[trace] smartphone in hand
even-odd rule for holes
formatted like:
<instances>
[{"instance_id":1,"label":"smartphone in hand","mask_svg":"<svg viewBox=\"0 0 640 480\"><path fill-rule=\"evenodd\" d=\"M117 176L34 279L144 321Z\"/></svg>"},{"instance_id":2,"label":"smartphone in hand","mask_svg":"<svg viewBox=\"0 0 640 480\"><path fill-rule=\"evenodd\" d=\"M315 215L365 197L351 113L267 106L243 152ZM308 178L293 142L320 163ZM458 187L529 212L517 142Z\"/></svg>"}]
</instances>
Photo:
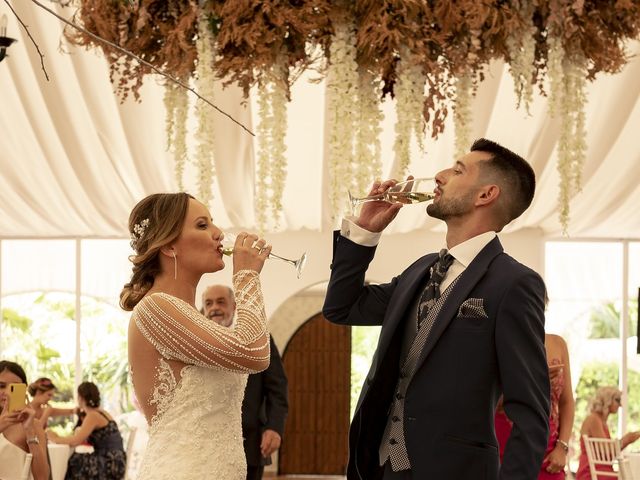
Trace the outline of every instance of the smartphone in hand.
<instances>
[{"instance_id":1,"label":"smartphone in hand","mask_svg":"<svg viewBox=\"0 0 640 480\"><path fill-rule=\"evenodd\" d=\"M8 411L11 412L15 411L19 411L26 407L27 403L27 397L26 395L27 385L23 383L12 383L7 387L9 388L8 403Z\"/></svg>"}]
</instances>

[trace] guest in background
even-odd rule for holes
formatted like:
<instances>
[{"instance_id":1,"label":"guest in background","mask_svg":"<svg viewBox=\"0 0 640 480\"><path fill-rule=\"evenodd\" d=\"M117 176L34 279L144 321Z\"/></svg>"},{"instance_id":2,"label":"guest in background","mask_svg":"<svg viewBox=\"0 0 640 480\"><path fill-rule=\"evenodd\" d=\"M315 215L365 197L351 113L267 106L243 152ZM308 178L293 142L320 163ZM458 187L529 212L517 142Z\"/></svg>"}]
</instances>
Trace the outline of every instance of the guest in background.
<instances>
[{"instance_id":1,"label":"guest in background","mask_svg":"<svg viewBox=\"0 0 640 480\"><path fill-rule=\"evenodd\" d=\"M46 428L49 417L77 414L78 408L60 408L52 407L48 404L53 398L56 392L56 387L50 379L45 377L41 377L29 385L27 390L32 399L29 405L35 412L36 417L43 428Z\"/></svg>"},{"instance_id":2,"label":"guest in background","mask_svg":"<svg viewBox=\"0 0 640 480\"><path fill-rule=\"evenodd\" d=\"M9 412L8 405L9 385L13 383L27 383L26 375L22 367L16 363L2 360L0 364L0 479L5 480L20 480L27 454L32 454L31 469L32 480L49 480L50 470L47 459L46 440L43 429L35 419L35 411L27 406L19 411Z\"/></svg>"},{"instance_id":3,"label":"guest in background","mask_svg":"<svg viewBox=\"0 0 640 480\"><path fill-rule=\"evenodd\" d=\"M597 390L589 405L589 414L585 419L581 427L580 434L581 455L580 456L578 470L576 474L576 480L591 480L591 475L586 452L583 440L583 435L596 438L611 438L607 424L608 415L617 413L621 405L622 397L622 392L615 387L609 386L605 386ZM620 438L620 443L621 449L636 441L640 436L640 432L629 432ZM611 466L596 466L597 471L609 472L613 471ZM612 476L598 476L598 480L606 480Z\"/></svg>"},{"instance_id":4,"label":"guest in background","mask_svg":"<svg viewBox=\"0 0 640 480\"><path fill-rule=\"evenodd\" d=\"M568 443L571 436L575 412L575 403L572 390L568 349L566 343L563 338L557 335L545 334L545 347L548 365L551 388L551 405L549 421L549 439L543 462L538 476L538 480L565 480L565 468L567 464ZM511 423L501 406L501 401L496 412L495 423L501 458L511 431Z\"/></svg>"},{"instance_id":5,"label":"guest in background","mask_svg":"<svg viewBox=\"0 0 640 480\"><path fill-rule=\"evenodd\" d=\"M273 340L270 336L270 366L262 372L249 374L242 407L242 426L247 464L247 480L262 480L265 465L271 464L271 455L280 447L288 408L287 380L279 353ZM205 290L202 297L203 315L225 327L232 327L236 306L233 291L230 287L222 285L212 285Z\"/></svg>"},{"instance_id":6,"label":"guest in background","mask_svg":"<svg viewBox=\"0 0 640 480\"><path fill-rule=\"evenodd\" d=\"M89 479L110 480L119 480L124 478L126 461L122 438L116 423L110 414L100 408L100 393L98 388L93 382L83 382L78 387L78 402L80 407L86 415L82 423L71 436L61 437L51 431L47 432L49 439L54 442L76 446L88 441L94 448L94 453L74 453L69 460L65 480L85 480Z\"/></svg>"}]
</instances>

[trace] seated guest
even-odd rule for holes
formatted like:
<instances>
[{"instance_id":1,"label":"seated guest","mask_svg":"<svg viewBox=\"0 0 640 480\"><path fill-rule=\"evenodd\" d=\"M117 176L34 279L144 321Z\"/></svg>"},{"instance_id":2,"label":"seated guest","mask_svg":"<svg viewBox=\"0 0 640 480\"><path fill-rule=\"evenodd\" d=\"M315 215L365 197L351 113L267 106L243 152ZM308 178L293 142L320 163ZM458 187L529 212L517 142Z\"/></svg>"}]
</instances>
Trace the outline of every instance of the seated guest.
<instances>
[{"instance_id":1,"label":"seated guest","mask_svg":"<svg viewBox=\"0 0 640 480\"><path fill-rule=\"evenodd\" d=\"M578 470L576 474L576 480L591 480L591 475L584 443L582 438L584 434L589 437L602 438L611 438L607 424L607 419L610 413L616 414L621 405L622 392L615 387L608 386L599 388L596 392L589 405L590 414L586 417L581 427L580 436L581 452ZM620 443L621 449L634 442L640 437L640 432L630 432L622 436ZM614 471L610 466L604 466L600 465L595 468L599 471L608 472ZM598 476L598 480L605 480L611 478L611 476Z\"/></svg>"},{"instance_id":2,"label":"seated guest","mask_svg":"<svg viewBox=\"0 0 640 480\"><path fill-rule=\"evenodd\" d=\"M47 480L50 474L50 470L47 459L46 440L43 429L35 419L35 411L25 405L21 410L9 412L9 385L13 383L27 383L25 373L21 366L13 362L7 361L0 361L0 479L5 480L21 480L27 454L32 454L31 469L32 480Z\"/></svg>"},{"instance_id":3,"label":"seated guest","mask_svg":"<svg viewBox=\"0 0 640 480\"><path fill-rule=\"evenodd\" d=\"M70 415L77 413L77 408L59 408L51 407L49 404L56 392L56 387L49 378L43 377L28 385L28 392L32 399L29 405L35 412L36 417L42 426L46 428L48 418L53 416Z\"/></svg>"},{"instance_id":4,"label":"seated guest","mask_svg":"<svg viewBox=\"0 0 640 480\"><path fill-rule=\"evenodd\" d=\"M65 480L85 480L89 479L110 480L119 480L124 477L126 461L122 438L116 423L110 415L100 407L100 393L97 386L90 382L83 382L78 387L78 402L80 407L86 414L81 424L71 436L61 437L50 431L47 432L50 440L54 442L76 446L87 441L94 447L94 452L89 454L83 453L74 453L69 460Z\"/></svg>"}]
</instances>

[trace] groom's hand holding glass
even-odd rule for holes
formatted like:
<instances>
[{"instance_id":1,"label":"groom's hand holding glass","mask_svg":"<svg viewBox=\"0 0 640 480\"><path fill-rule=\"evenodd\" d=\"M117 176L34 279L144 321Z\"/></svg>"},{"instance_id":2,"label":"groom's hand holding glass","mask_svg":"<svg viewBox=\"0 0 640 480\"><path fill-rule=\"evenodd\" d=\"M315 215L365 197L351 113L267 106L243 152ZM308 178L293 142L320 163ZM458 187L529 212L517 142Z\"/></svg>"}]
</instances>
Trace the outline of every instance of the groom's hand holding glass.
<instances>
[{"instance_id":1,"label":"groom's hand holding glass","mask_svg":"<svg viewBox=\"0 0 640 480\"><path fill-rule=\"evenodd\" d=\"M352 208L362 204L359 217L355 220L357 225L371 232L382 232L396 216L403 205L417 203L434 199L435 194L429 190L435 188L435 178L422 178L416 179L412 176L408 176L406 181L402 182L392 179L383 182L375 181L367 197L357 198L349 195Z\"/></svg>"},{"instance_id":2,"label":"groom's hand holding glass","mask_svg":"<svg viewBox=\"0 0 640 480\"><path fill-rule=\"evenodd\" d=\"M360 213L355 222L359 226L364 229L371 232L380 232L384 230L398 214L399 210L403 207L403 203L391 203L384 201L373 201L364 203L361 208ZM381 195L389 189L397 184L397 180L391 179L383 182L377 181L374 182L368 195L370 196Z\"/></svg>"}]
</instances>

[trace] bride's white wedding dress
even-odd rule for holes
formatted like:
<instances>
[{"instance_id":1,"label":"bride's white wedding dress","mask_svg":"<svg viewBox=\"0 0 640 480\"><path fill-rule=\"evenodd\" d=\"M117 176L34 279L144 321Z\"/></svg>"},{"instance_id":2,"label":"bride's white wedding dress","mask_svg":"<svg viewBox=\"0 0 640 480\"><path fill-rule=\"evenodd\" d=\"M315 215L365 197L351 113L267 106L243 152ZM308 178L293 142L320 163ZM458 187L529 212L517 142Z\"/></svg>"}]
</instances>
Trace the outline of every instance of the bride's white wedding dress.
<instances>
[{"instance_id":1,"label":"bride's white wedding dress","mask_svg":"<svg viewBox=\"0 0 640 480\"><path fill-rule=\"evenodd\" d=\"M186 302L166 294L155 294L145 297L134 309L132 320L143 335L160 353L149 404L155 407L155 414L150 420L149 439L137 480L246 480L246 465L241 426L241 408L248 373L256 371L248 367L258 351L269 356L266 320L258 275L248 270L234 275L234 286L238 286L240 278L252 277L242 288L236 288L237 320L234 328L225 328L206 318ZM185 364L178 372L167 361L176 360ZM134 386L142 372L132 371ZM266 351L261 341L256 345L261 338L266 338Z\"/></svg>"}]
</instances>

